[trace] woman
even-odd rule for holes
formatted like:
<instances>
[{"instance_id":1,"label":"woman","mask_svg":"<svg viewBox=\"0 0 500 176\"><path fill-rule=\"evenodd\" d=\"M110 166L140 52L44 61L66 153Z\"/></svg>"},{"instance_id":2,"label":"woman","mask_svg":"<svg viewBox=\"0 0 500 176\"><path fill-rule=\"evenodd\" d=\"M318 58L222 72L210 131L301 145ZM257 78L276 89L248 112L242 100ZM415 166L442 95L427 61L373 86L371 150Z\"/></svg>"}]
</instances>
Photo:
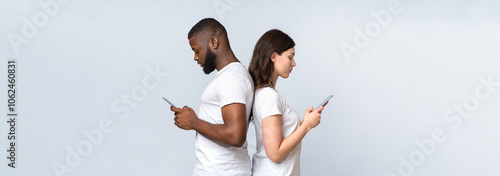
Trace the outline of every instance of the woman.
<instances>
[{"instance_id":1,"label":"woman","mask_svg":"<svg viewBox=\"0 0 500 176\"><path fill-rule=\"evenodd\" d=\"M296 65L294 58L295 52L295 43L288 35L277 29L273 29L265 33L258 41L254 49L253 55L249 65L249 71L255 84L255 96L253 109L253 113L257 142L257 151L253 157L252 172L254 176L269 175L275 176L284 175L300 175L300 161L301 141L306 134L320 123L321 113L324 107L316 109L309 107L305 112L303 121L301 123L299 115L284 101L275 89L278 77L288 78L292 70Z\"/></svg>"}]
</instances>

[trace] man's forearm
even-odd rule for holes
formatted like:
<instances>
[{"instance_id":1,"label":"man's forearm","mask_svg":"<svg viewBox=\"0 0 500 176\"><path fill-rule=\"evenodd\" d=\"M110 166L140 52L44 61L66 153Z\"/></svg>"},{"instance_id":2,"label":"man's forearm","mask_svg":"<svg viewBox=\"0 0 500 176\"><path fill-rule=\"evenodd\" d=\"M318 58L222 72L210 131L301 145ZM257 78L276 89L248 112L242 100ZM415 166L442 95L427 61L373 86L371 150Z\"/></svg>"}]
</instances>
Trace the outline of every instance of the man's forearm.
<instances>
[{"instance_id":1,"label":"man's forearm","mask_svg":"<svg viewBox=\"0 0 500 176\"><path fill-rule=\"evenodd\" d=\"M219 142L225 143L225 144L237 147L241 147L244 143L246 140L246 133L245 134L241 134L241 130L236 129L232 129L228 126L224 124L212 124L208 122L198 119L194 125L193 124L193 129L202 135L212 140ZM244 132L247 132L246 131L246 127L245 126Z\"/></svg>"}]
</instances>

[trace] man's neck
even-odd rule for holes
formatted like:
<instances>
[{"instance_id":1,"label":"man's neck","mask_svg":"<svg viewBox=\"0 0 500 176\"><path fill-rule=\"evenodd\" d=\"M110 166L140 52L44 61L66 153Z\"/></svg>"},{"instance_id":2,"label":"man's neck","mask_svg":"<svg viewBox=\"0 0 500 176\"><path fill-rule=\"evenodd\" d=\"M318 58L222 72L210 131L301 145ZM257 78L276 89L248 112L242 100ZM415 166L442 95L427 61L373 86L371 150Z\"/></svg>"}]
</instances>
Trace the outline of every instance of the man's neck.
<instances>
[{"instance_id":1,"label":"man's neck","mask_svg":"<svg viewBox=\"0 0 500 176\"><path fill-rule=\"evenodd\" d=\"M218 56L217 64L216 68L218 72L219 71L223 69L223 68L231 63L235 62L239 62L239 60L237 59L232 51L225 53L224 55Z\"/></svg>"}]
</instances>

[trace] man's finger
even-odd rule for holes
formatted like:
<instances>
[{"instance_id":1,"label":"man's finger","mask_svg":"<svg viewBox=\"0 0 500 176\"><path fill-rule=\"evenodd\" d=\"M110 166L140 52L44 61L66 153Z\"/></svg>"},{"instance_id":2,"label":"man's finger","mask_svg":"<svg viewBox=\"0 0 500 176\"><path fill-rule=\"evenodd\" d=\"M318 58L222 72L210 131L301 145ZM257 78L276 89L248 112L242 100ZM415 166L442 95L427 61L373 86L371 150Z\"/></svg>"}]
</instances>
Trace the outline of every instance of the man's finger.
<instances>
[{"instance_id":1,"label":"man's finger","mask_svg":"<svg viewBox=\"0 0 500 176\"><path fill-rule=\"evenodd\" d=\"M184 110L190 110L191 108L187 106L185 106L181 109Z\"/></svg>"},{"instance_id":2,"label":"man's finger","mask_svg":"<svg viewBox=\"0 0 500 176\"><path fill-rule=\"evenodd\" d=\"M176 113L183 111L182 110L182 109L174 107L175 106L171 106L170 109L172 111Z\"/></svg>"}]
</instances>

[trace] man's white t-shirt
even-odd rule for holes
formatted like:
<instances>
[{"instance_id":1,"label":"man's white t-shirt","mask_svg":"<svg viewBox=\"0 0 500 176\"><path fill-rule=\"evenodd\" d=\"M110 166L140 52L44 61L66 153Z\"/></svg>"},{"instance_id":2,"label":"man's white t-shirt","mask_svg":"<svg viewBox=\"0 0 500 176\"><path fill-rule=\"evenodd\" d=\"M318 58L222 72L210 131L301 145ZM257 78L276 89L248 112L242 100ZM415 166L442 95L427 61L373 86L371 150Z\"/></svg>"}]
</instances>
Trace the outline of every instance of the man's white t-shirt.
<instances>
[{"instance_id":1,"label":"man's white t-shirt","mask_svg":"<svg viewBox=\"0 0 500 176\"><path fill-rule=\"evenodd\" d=\"M205 89L202 95L200 109L198 115L200 119L213 124L224 124L221 112L221 108L227 105L235 103L241 103L246 105L246 119L248 128L248 118L250 114L253 100L253 94L254 88L252 78L244 65L238 62L234 62L227 65L217 73L215 77ZM251 162L248 154L246 141L242 147L234 147L220 142L214 141L196 132L195 141L195 150L197 161L195 166L193 175L200 176L251 176Z\"/></svg>"},{"instance_id":2,"label":"man's white t-shirt","mask_svg":"<svg viewBox=\"0 0 500 176\"><path fill-rule=\"evenodd\" d=\"M300 116L292 109L288 105L275 89L268 87L258 89L255 93L255 97L253 111L254 121L257 143L257 151L253 156L253 166L252 168L253 176L288 176L292 175L295 176L300 175L300 161L301 143L299 143L295 149L287 156L276 163L269 159L266 154L263 141L262 122L264 118L274 115L282 115L282 134L284 139L295 131L300 126Z\"/></svg>"}]
</instances>

